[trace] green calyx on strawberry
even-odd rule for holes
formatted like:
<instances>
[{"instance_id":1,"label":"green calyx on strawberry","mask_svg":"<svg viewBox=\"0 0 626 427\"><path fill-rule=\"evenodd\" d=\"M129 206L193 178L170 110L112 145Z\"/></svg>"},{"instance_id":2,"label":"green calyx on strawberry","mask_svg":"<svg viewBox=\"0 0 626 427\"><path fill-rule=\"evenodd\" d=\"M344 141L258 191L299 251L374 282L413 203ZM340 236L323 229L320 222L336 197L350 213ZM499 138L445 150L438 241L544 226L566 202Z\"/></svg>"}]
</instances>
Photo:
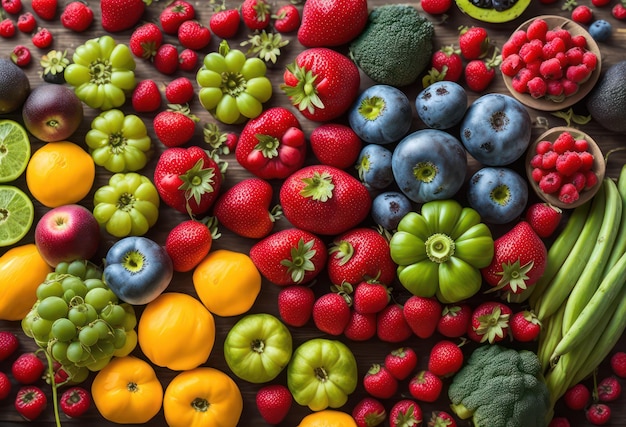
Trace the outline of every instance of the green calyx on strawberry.
<instances>
[{"instance_id":1,"label":"green calyx on strawberry","mask_svg":"<svg viewBox=\"0 0 626 427\"><path fill-rule=\"evenodd\" d=\"M528 274L532 269L534 265L534 261L530 261L522 266L519 259L518 259L511 263L505 262L501 264L502 271L497 273L501 278L495 287L491 288L488 292L498 291L506 286L510 287L512 293L517 293L528 288L526 283L529 278Z\"/></svg>"},{"instance_id":2,"label":"green calyx on strawberry","mask_svg":"<svg viewBox=\"0 0 626 427\"><path fill-rule=\"evenodd\" d=\"M471 324L468 330L468 337L476 342L484 343L487 342L491 344L500 341L508 336L510 320L512 313L511 309L503 303L489 301L479 305L472 314Z\"/></svg>"},{"instance_id":3,"label":"green calyx on strawberry","mask_svg":"<svg viewBox=\"0 0 626 427\"><path fill-rule=\"evenodd\" d=\"M287 70L292 73L297 81L296 86L286 86L283 88L287 96L291 98L292 103L297 106L300 111L306 110L311 114L315 113L315 108L324 109L324 104L318 95L316 81L318 76L311 71L292 63L287 66Z\"/></svg>"},{"instance_id":4,"label":"green calyx on strawberry","mask_svg":"<svg viewBox=\"0 0 626 427\"><path fill-rule=\"evenodd\" d=\"M303 280L307 271L315 271L315 266L312 261L312 259L315 255L316 251L313 249L314 241L312 240L305 242L302 238L297 241L297 246L292 248L290 254L290 258L286 258L280 261L281 265L287 268L287 272L291 275L292 280L296 283L301 283Z\"/></svg>"},{"instance_id":5,"label":"green calyx on strawberry","mask_svg":"<svg viewBox=\"0 0 626 427\"><path fill-rule=\"evenodd\" d=\"M212 167L205 167L205 163L203 159L199 159L194 165L193 167L183 174L178 175L182 182L179 188L180 190L184 191L185 198L188 202L193 199L197 206L200 204L203 195L215 191L214 185L215 181L215 169ZM187 202L186 207L190 215L193 215L190 204Z\"/></svg>"},{"instance_id":6,"label":"green calyx on strawberry","mask_svg":"<svg viewBox=\"0 0 626 427\"><path fill-rule=\"evenodd\" d=\"M322 173L315 172L312 177L303 179L305 186L300 193L303 197L310 198L313 200L324 202L328 201L333 195L334 185L332 181L332 175L326 172L320 172Z\"/></svg>"}]
</instances>

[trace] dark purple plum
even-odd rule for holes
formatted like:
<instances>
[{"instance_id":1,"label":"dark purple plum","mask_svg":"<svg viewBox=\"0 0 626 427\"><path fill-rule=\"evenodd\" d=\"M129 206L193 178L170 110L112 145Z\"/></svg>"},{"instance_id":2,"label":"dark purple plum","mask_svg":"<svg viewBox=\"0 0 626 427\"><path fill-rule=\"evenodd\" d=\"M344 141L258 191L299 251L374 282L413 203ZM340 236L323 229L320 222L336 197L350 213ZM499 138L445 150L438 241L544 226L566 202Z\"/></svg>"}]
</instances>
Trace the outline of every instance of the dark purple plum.
<instances>
[{"instance_id":1,"label":"dark purple plum","mask_svg":"<svg viewBox=\"0 0 626 427\"><path fill-rule=\"evenodd\" d=\"M387 191L377 195L372 202L371 215L374 222L387 230L395 230L397 227L400 220L408 213L412 210L412 205L410 200L402 193L395 191Z\"/></svg>"},{"instance_id":2,"label":"dark purple plum","mask_svg":"<svg viewBox=\"0 0 626 427\"><path fill-rule=\"evenodd\" d=\"M415 102L417 114L424 123L430 128L443 130L451 128L459 124L463 118L468 107L468 98L465 89L460 85L454 82L448 81L438 81L428 86L417 95Z\"/></svg>"},{"instance_id":3,"label":"dark purple plum","mask_svg":"<svg viewBox=\"0 0 626 427\"><path fill-rule=\"evenodd\" d=\"M367 187L379 190L384 189L394 182L394 178L391 165L392 159L392 153L389 149L377 144L368 144L362 148L357 160L357 167L359 178Z\"/></svg>"}]
</instances>

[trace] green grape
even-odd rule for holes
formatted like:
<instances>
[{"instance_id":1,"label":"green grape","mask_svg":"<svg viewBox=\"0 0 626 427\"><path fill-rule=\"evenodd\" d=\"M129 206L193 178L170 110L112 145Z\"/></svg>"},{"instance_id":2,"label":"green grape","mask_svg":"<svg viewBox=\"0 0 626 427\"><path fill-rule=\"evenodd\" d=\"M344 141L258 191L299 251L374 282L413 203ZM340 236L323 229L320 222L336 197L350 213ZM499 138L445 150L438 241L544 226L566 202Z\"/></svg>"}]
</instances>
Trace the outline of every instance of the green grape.
<instances>
[{"instance_id":1,"label":"green grape","mask_svg":"<svg viewBox=\"0 0 626 427\"><path fill-rule=\"evenodd\" d=\"M38 314L43 318L49 320L55 320L59 318L66 317L68 313L69 309L68 304L61 297L55 296L51 296L42 300L41 300L37 308Z\"/></svg>"},{"instance_id":2,"label":"green grape","mask_svg":"<svg viewBox=\"0 0 626 427\"><path fill-rule=\"evenodd\" d=\"M78 334L78 338L81 344L88 347L94 345L99 339L99 332L92 326L89 325L82 328Z\"/></svg>"},{"instance_id":3,"label":"green grape","mask_svg":"<svg viewBox=\"0 0 626 427\"><path fill-rule=\"evenodd\" d=\"M34 338L34 335L32 331L32 324L35 319L39 318L36 308L38 304L37 302L33 307L21 321L21 326L24 334L30 338Z\"/></svg>"},{"instance_id":4,"label":"green grape","mask_svg":"<svg viewBox=\"0 0 626 427\"><path fill-rule=\"evenodd\" d=\"M37 317L32 321L31 328L32 333L35 340L43 342L48 342L49 338L53 321L45 319L41 317Z\"/></svg>"},{"instance_id":5,"label":"green grape","mask_svg":"<svg viewBox=\"0 0 626 427\"><path fill-rule=\"evenodd\" d=\"M108 340L103 340L105 341L98 341L97 345L102 355L107 356L108 356L112 355L115 350L115 347L112 341Z\"/></svg>"},{"instance_id":6,"label":"green grape","mask_svg":"<svg viewBox=\"0 0 626 427\"><path fill-rule=\"evenodd\" d=\"M49 341L49 337L45 340L40 340L36 338L35 337L35 342L37 346L44 349L48 347Z\"/></svg>"},{"instance_id":7,"label":"green grape","mask_svg":"<svg viewBox=\"0 0 626 427\"><path fill-rule=\"evenodd\" d=\"M65 291L69 290L73 290L76 295L84 298L88 290L86 286L83 281L79 277L73 276L68 276L61 282L62 286Z\"/></svg>"},{"instance_id":8,"label":"green grape","mask_svg":"<svg viewBox=\"0 0 626 427\"><path fill-rule=\"evenodd\" d=\"M107 287L105 283L99 278L88 278L90 279L85 279L84 283L88 291L95 288L102 288L107 289Z\"/></svg>"},{"instance_id":9,"label":"green grape","mask_svg":"<svg viewBox=\"0 0 626 427\"><path fill-rule=\"evenodd\" d=\"M82 358L85 352L83 346L80 341L76 340L71 342L68 346L66 356L69 361L73 363L79 363Z\"/></svg>"},{"instance_id":10,"label":"green grape","mask_svg":"<svg viewBox=\"0 0 626 427\"><path fill-rule=\"evenodd\" d=\"M36 290L36 295L38 300L42 301L47 298L52 296L61 297L63 296L64 292L61 282L54 280L47 280L38 286Z\"/></svg>"},{"instance_id":11,"label":"green grape","mask_svg":"<svg viewBox=\"0 0 626 427\"><path fill-rule=\"evenodd\" d=\"M137 319L136 314L134 308L131 304L127 303L123 303L119 305L125 310L126 316L124 322L124 330L128 331L135 328L137 325Z\"/></svg>"},{"instance_id":12,"label":"green grape","mask_svg":"<svg viewBox=\"0 0 626 427\"><path fill-rule=\"evenodd\" d=\"M71 374L68 372L70 378L73 383L78 384L79 384L87 380L88 377L90 372L86 367L77 367L77 366L73 369Z\"/></svg>"},{"instance_id":13,"label":"green grape","mask_svg":"<svg viewBox=\"0 0 626 427\"><path fill-rule=\"evenodd\" d=\"M100 371L102 369L109 363L112 357L113 356L107 356L109 357L104 357L93 361L85 365L88 370L94 372Z\"/></svg>"},{"instance_id":14,"label":"green grape","mask_svg":"<svg viewBox=\"0 0 626 427\"><path fill-rule=\"evenodd\" d=\"M84 303L73 307L69 310L68 314L68 318L76 327L81 327L87 324L87 307Z\"/></svg>"},{"instance_id":15,"label":"green grape","mask_svg":"<svg viewBox=\"0 0 626 427\"><path fill-rule=\"evenodd\" d=\"M87 269L86 261L82 260L74 260L68 264L66 271L67 273L82 279L86 277Z\"/></svg>"},{"instance_id":16,"label":"green grape","mask_svg":"<svg viewBox=\"0 0 626 427\"><path fill-rule=\"evenodd\" d=\"M85 302L92 305L96 310L99 313L105 306L111 302L115 303L117 302L117 298L113 292L108 289L99 288L95 288L90 290L85 297Z\"/></svg>"},{"instance_id":17,"label":"green grape","mask_svg":"<svg viewBox=\"0 0 626 427\"><path fill-rule=\"evenodd\" d=\"M86 366L90 361L94 360L91 354L91 352L90 347L87 347L83 345L83 354L79 362L77 362L77 365L82 366Z\"/></svg>"},{"instance_id":18,"label":"green grape","mask_svg":"<svg viewBox=\"0 0 626 427\"><path fill-rule=\"evenodd\" d=\"M67 361L67 351L69 347L69 342L55 341L50 344L50 353L54 359L62 364Z\"/></svg>"},{"instance_id":19,"label":"green grape","mask_svg":"<svg viewBox=\"0 0 626 427\"><path fill-rule=\"evenodd\" d=\"M112 337L113 336L113 332L111 326L106 322L102 320L97 320L99 321L94 322L92 326L93 329L97 330L99 338L99 340L105 340Z\"/></svg>"},{"instance_id":20,"label":"green grape","mask_svg":"<svg viewBox=\"0 0 626 427\"><path fill-rule=\"evenodd\" d=\"M87 319L87 323L91 323L97 320L98 318L98 314L95 308L90 304L85 303Z\"/></svg>"},{"instance_id":21,"label":"green grape","mask_svg":"<svg viewBox=\"0 0 626 427\"><path fill-rule=\"evenodd\" d=\"M63 342L67 342L72 340L76 335L77 330L75 325L72 321L67 318L59 318L53 322L51 329L51 337Z\"/></svg>"},{"instance_id":22,"label":"green grape","mask_svg":"<svg viewBox=\"0 0 626 427\"><path fill-rule=\"evenodd\" d=\"M76 296L75 291L71 289L69 289L65 291L63 295L63 299L69 304L71 303L72 299L74 299Z\"/></svg>"},{"instance_id":23,"label":"green grape","mask_svg":"<svg viewBox=\"0 0 626 427\"><path fill-rule=\"evenodd\" d=\"M113 332L114 333L114 337L113 344L115 349L119 349L123 347L125 345L126 341L126 331L122 328L115 328Z\"/></svg>"},{"instance_id":24,"label":"green grape","mask_svg":"<svg viewBox=\"0 0 626 427\"><path fill-rule=\"evenodd\" d=\"M123 326L126 319L126 312L122 306L115 304L109 304L105 307L104 307L100 313L100 317L105 321L111 326L115 328Z\"/></svg>"},{"instance_id":25,"label":"green grape","mask_svg":"<svg viewBox=\"0 0 626 427\"><path fill-rule=\"evenodd\" d=\"M58 263L53 274L57 273L55 274L59 275L62 274L66 274L68 273L69 263L65 261Z\"/></svg>"},{"instance_id":26,"label":"green grape","mask_svg":"<svg viewBox=\"0 0 626 427\"><path fill-rule=\"evenodd\" d=\"M103 274L102 269L94 264L88 261L87 262L87 270L84 277L83 278L84 280L91 279L101 279Z\"/></svg>"}]
</instances>

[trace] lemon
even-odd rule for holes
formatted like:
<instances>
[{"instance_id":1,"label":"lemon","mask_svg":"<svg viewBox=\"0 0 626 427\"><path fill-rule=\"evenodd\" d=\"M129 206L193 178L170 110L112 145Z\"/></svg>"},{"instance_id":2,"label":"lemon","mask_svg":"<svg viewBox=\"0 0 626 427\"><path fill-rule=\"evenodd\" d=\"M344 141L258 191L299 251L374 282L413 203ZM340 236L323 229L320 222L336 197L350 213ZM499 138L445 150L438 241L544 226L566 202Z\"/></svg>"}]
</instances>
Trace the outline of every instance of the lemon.
<instances>
[{"instance_id":1,"label":"lemon","mask_svg":"<svg viewBox=\"0 0 626 427\"><path fill-rule=\"evenodd\" d=\"M23 126L12 120L6 119L0 121L0 182L4 183L12 181L16 179L23 173L27 166L31 153L30 141L26 132Z\"/></svg>"},{"instance_id":2,"label":"lemon","mask_svg":"<svg viewBox=\"0 0 626 427\"><path fill-rule=\"evenodd\" d=\"M34 217L34 207L29 197L19 188L12 185L0 185L0 246L8 246L18 242L28 233L33 223Z\"/></svg>"}]
</instances>

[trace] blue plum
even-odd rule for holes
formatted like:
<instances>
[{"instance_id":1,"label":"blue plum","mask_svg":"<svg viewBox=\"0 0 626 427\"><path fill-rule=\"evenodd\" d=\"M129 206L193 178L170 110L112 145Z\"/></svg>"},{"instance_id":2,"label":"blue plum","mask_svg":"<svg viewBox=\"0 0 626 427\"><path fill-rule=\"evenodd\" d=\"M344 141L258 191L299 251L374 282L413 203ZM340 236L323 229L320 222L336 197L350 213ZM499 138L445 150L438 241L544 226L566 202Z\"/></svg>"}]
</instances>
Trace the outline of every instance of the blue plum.
<instances>
[{"instance_id":1,"label":"blue plum","mask_svg":"<svg viewBox=\"0 0 626 427\"><path fill-rule=\"evenodd\" d=\"M469 205L479 213L483 221L494 224L505 224L514 220L522 214L528 201L528 186L526 180L518 173L512 169L504 167L484 167L475 172L469 181L467 195Z\"/></svg>"},{"instance_id":2,"label":"blue plum","mask_svg":"<svg viewBox=\"0 0 626 427\"><path fill-rule=\"evenodd\" d=\"M463 118L468 107L468 97L464 88L460 85L454 82L448 81L438 81L428 86L417 95L415 102L417 114L426 125L430 128L443 130L451 128L459 124Z\"/></svg>"},{"instance_id":3,"label":"blue plum","mask_svg":"<svg viewBox=\"0 0 626 427\"><path fill-rule=\"evenodd\" d=\"M412 210L412 205L410 200L402 193L395 191L387 191L377 195L372 202L371 215L375 223L388 230L395 230L400 220L408 213Z\"/></svg>"},{"instance_id":4,"label":"blue plum","mask_svg":"<svg viewBox=\"0 0 626 427\"><path fill-rule=\"evenodd\" d=\"M377 144L367 144L361 150L358 157L356 167L358 171L359 178L367 187L380 190L386 188L394 182L394 178L391 165L392 159L392 153L389 149Z\"/></svg>"}]
</instances>

